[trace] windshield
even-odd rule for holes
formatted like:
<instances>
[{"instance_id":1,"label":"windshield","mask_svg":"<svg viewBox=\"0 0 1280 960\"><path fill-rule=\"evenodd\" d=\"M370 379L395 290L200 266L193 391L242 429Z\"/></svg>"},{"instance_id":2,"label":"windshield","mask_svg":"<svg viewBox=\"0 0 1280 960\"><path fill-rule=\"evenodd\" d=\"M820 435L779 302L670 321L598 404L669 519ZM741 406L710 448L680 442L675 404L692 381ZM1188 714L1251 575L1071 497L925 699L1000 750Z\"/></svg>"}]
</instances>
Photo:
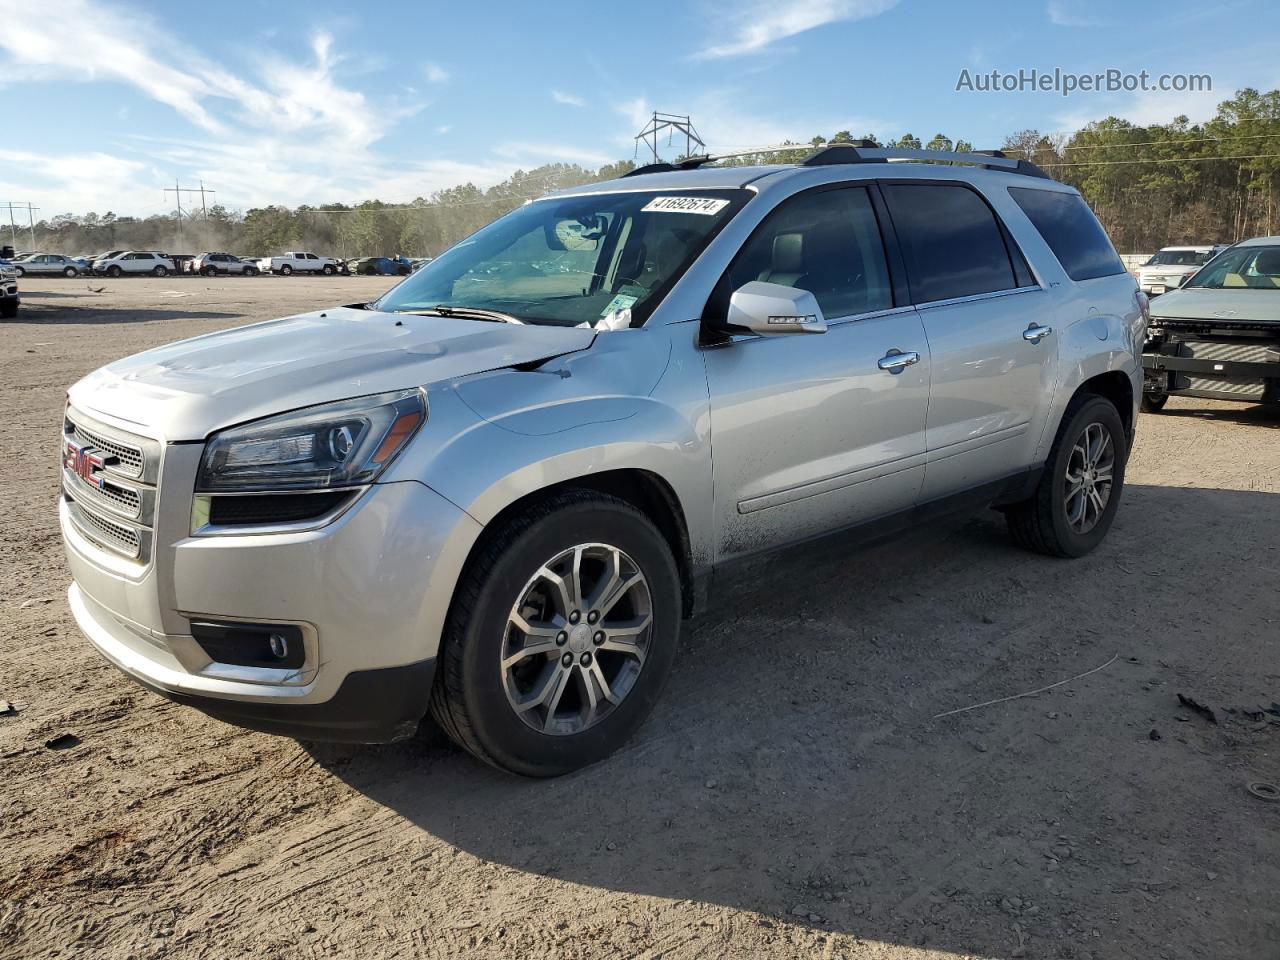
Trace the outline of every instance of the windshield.
<instances>
[{"instance_id":1,"label":"windshield","mask_svg":"<svg viewBox=\"0 0 1280 960\"><path fill-rule=\"evenodd\" d=\"M593 327L607 318L609 327L637 326L643 323L705 246L752 195L743 189L684 191L644 191L561 198L531 202L496 221L429 262L370 306L387 312L431 310L438 307L495 311L527 323Z\"/></svg>"},{"instance_id":2,"label":"windshield","mask_svg":"<svg viewBox=\"0 0 1280 960\"><path fill-rule=\"evenodd\" d=\"M1173 265L1186 266L1199 266L1204 264L1211 258L1211 252L1207 251L1183 250L1162 250L1153 255L1146 265L1156 265L1169 266Z\"/></svg>"},{"instance_id":3,"label":"windshield","mask_svg":"<svg viewBox=\"0 0 1280 960\"><path fill-rule=\"evenodd\" d=\"M1247 288L1273 290L1280 289L1280 246L1259 246L1237 247L1223 252L1191 278L1185 286L1214 289L1231 288Z\"/></svg>"}]
</instances>

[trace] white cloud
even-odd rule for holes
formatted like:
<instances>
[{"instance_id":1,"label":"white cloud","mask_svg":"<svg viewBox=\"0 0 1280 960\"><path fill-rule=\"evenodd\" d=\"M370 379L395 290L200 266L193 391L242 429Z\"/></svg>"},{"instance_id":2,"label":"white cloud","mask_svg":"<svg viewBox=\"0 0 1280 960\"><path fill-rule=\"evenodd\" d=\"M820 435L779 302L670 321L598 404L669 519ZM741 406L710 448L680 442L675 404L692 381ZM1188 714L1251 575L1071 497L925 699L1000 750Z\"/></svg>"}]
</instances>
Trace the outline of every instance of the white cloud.
<instances>
[{"instance_id":1,"label":"white cloud","mask_svg":"<svg viewBox=\"0 0 1280 960\"><path fill-rule=\"evenodd\" d=\"M439 85L447 83L450 78L450 73L442 67L437 64L430 62L426 62L423 66L423 74L429 83Z\"/></svg>"},{"instance_id":2,"label":"white cloud","mask_svg":"<svg viewBox=\"0 0 1280 960\"><path fill-rule=\"evenodd\" d=\"M499 156L523 163L541 163L552 161L577 163L589 167L596 167L613 162L618 158L601 152L576 148L560 143L537 143L521 141L513 141L500 144L493 151Z\"/></svg>"},{"instance_id":3,"label":"white cloud","mask_svg":"<svg viewBox=\"0 0 1280 960\"><path fill-rule=\"evenodd\" d=\"M440 125L435 128L435 133L442 135L448 134L452 129L452 125Z\"/></svg>"},{"instance_id":4,"label":"white cloud","mask_svg":"<svg viewBox=\"0 0 1280 960\"><path fill-rule=\"evenodd\" d=\"M759 51L780 40L835 22L860 20L876 16L896 6L898 0L757 0L735 8L725 23L718 25L720 31L729 34L729 40L712 44L695 54L695 59L708 59L734 56Z\"/></svg>"},{"instance_id":5,"label":"white cloud","mask_svg":"<svg viewBox=\"0 0 1280 960\"><path fill-rule=\"evenodd\" d=\"M553 89L551 92L551 96L554 101L558 103L575 107L585 107L585 101L582 97L569 93Z\"/></svg>"},{"instance_id":6,"label":"white cloud","mask_svg":"<svg viewBox=\"0 0 1280 960\"><path fill-rule=\"evenodd\" d=\"M1049 20L1053 25L1072 27L1083 27L1096 26L1098 21L1079 14L1068 0L1049 0L1046 11Z\"/></svg>"}]
</instances>

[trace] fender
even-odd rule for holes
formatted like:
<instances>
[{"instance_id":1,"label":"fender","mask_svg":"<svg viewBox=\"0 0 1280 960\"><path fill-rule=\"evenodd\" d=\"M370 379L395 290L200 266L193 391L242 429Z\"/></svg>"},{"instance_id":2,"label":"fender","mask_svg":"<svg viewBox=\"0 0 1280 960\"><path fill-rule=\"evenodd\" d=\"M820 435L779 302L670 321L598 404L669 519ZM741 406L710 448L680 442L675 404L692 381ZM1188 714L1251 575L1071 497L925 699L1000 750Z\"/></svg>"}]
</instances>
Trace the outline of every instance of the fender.
<instances>
[{"instance_id":1,"label":"fender","mask_svg":"<svg viewBox=\"0 0 1280 960\"><path fill-rule=\"evenodd\" d=\"M556 358L534 369L506 368L442 383L428 391L429 419L421 434L390 469L385 481L416 480L429 486L485 526L516 500L551 486L606 471L639 470L658 475L673 491L684 515L695 569L709 564L711 536L711 466L705 369L672 359L672 338L689 332L685 325L606 332L587 350Z\"/></svg>"}]
</instances>

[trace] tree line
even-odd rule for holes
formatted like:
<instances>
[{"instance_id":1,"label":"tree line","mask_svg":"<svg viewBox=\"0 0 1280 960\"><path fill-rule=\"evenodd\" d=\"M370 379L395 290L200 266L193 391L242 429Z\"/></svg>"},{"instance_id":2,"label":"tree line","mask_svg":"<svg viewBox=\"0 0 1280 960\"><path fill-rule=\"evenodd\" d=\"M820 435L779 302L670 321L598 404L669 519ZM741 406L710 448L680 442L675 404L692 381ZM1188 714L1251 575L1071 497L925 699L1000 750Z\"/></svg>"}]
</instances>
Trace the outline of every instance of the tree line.
<instances>
[{"instance_id":1,"label":"tree line","mask_svg":"<svg viewBox=\"0 0 1280 960\"><path fill-rule=\"evenodd\" d=\"M1032 160L1056 179L1080 189L1121 252L1147 252L1170 244L1226 242L1275 233L1280 226L1280 90L1263 93L1248 87L1221 103L1210 121L1194 124L1182 115L1165 124L1139 125L1110 116L1071 133L1024 130L1011 134L1000 148L1009 156ZM624 160L592 170L573 164L550 164L516 174L486 190L469 183L437 191L402 205L373 200L353 205L255 207L241 213L217 204L204 213L137 218L113 213L64 214L40 221L35 228L37 249L85 255L112 249L158 249L173 253L225 251L247 256L270 255L290 249L307 249L341 257L377 255L433 256L529 199L554 190L617 177L635 168L634 162ZM851 131L842 131L723 162L735 164L796 162L817 146L856 140ZM857 139L912 149L971 151L974 144L939 133L926 141L909 133L882 141L871 132Z\"/></svg>"}]
</instances>

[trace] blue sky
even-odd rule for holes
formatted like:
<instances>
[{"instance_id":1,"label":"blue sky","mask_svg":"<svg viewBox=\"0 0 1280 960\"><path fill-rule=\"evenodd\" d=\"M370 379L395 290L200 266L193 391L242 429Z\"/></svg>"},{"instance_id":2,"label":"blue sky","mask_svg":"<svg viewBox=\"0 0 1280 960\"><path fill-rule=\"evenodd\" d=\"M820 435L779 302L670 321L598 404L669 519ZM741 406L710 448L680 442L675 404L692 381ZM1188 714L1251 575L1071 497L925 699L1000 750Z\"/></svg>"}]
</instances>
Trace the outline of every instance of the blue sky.
<instances>
[{"instance_id":1,"label":"blue sky","mask_svg":"<svg viewBox=\"0 0 1280 960\"><path fill-rule=\"evenodd\" d=\"M1067 130L1112 113L1140 122L1165 121L1180 113L1203 120L1238 87L1280 88L1280 42L1271 30L1247 30L1263 6L1254 0L1129 2L1090 0L960 3L937 0L649 0L642 4L579 2L344 4L321 2L133 4L68 0L49 6L0 0L0 91L10 122L0 148L0 199L36 203L41 217L63 212L155 213L173 208L162 187L203 180L229 208L378 198L396 203L468 180L485 187L520 169L559 159L590 166L634 156L634 136L652 109L690 114L713 152L849 130L890 139L909 131L926 140L936 132L994 147L1016 129ZM959 72L1058 68L1083 74L1106 70L1211 74L1214 90L1206 93L957 93Z\"/></svg>"}]
</instances>

